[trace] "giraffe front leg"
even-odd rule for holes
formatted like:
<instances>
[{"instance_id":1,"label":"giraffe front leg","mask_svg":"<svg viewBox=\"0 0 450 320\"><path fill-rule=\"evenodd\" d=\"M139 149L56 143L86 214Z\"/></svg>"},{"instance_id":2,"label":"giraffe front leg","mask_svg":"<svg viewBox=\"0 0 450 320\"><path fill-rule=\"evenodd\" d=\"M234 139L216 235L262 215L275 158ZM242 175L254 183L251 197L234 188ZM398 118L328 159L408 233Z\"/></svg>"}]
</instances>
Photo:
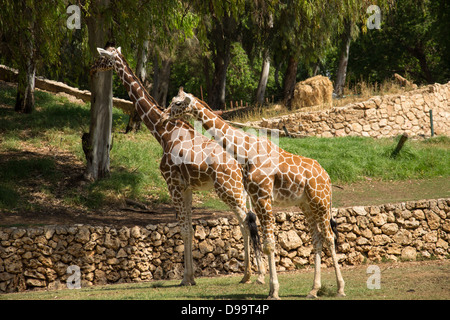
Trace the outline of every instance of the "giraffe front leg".
<instances>
[{"instance_id":1,"label":"giraffe front leg","mask_svg":"<svg viewBox=\"0 0 450 320\"><path fill-rule=\"evenodd\" d=\"M262 229L263 233L263 252L268 255L269 272L270 278L269 282L270 287L268 299L275 300L279 300L279 284L276 270L275 259L275 238L274 234L275 226L275 220L272 213L272 209L271 204L269 199L259 198L257 199L252 199L255 203L255 210L261 222Z\"/></svg>"},{"instance_id":2,"label":"giraffe front leg","mask_svg":"<svg viewBox=\"0 0 450 320\"><path fill-rule=\"evenodd\" d=\"M182 286L186 286L195 285L193 264L192 245L194 232L192 226L191 210L192 192L190 189L183 190L183 188L178 185L168 184L168 186L172 199L177 211L178 220L180 224L180 232L184 245L184 274L183 279L180 284Z\"/></svg>"},{"instance_id":3,"label":"giraffe front leg","mask_svg":"<svg viewBox=\"0 0 450 320\"><path fill-rule=\"evenodd\" d=\"M187 225L182 225L181 230L181 234L184 244L184 265L185 267L183 279L179 285L184 286L196 285L194 278L192 248L193 230L191 224L185 224Z\"/></svg>"}]
</instances>

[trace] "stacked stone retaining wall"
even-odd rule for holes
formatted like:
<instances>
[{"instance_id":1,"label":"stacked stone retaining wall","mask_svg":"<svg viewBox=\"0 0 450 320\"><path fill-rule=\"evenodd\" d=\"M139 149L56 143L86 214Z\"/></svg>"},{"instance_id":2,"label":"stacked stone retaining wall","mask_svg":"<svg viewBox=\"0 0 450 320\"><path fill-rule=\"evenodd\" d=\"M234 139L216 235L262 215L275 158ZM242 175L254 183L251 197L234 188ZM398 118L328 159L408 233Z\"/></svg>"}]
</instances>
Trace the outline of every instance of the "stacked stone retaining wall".
<instances>
[{"instance_id":1,"label":"stacked stone retaining wall","mask_svg":"<svg viewBox=\"0 0 450 320\"><path fill-rule=\"evenodd\" d=\"M68 278L74 276L74 272L78 267L82 287L97 284L145 281L153 279L181 279L183 271L183 244L178 223L162 223L154 225L114 228L114 227L86 225L0 228L0 292L21 291L34 288L66 288ZM449 255L450 231L450 199L425 200L383 205L333 209L338 224L339 236L339 259L341 264L354 265L371 261L394 260L412 260L428 258L446 259ZM243 247L241 233L236 219L219 218L210 220L194 220L193 227L195 231L193 253L196 276L208 276L243 272ZM276 214L277 230L277 267L279 271L292 270L313 264L311 240L302 214L294 212L280 212ZM322 261L331 266L331 260L325 251Z\"/></svg>"},{"instance_id":2,"label":"stacked stone retaining wall","mask_svg":"<svg viewBox=\"0 0 450 320\"><path fill-rule=\"evenodd\" d=\"M255 126L283 130L284 126L289 132L309 136L329 137L352 136L361 136L381 138L386 137L393 137L405 133L411 136L431 136L430 109L433 114L434 133L438 135L450 135L450 82L446 84L435 84L401 94L371 97L368 101L350 104L343 107L334 107L328 110L309 112L298 112L274 118L249 123L250 126Z\"/></svg>"}]
</instances>

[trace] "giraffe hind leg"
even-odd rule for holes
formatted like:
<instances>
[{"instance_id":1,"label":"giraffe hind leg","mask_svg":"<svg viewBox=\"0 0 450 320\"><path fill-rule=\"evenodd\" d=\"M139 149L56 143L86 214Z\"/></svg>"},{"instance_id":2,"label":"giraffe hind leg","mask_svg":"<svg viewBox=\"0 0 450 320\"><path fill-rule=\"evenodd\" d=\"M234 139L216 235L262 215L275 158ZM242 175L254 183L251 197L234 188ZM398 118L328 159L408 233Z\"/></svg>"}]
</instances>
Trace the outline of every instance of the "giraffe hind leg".
<instances>
[{"instance_id":1,"label":"giraffe hind leg","mask_svg":"<svg viewBox=\"0 0 450 320\"><path fill-rule=\"evenodd\" d=\"M342 276L340 269L338 260L336 252L338 245L338 237L337 224L331 217L330 222L330 227L332 230L334 234L334 240L329 238L327 240L327 244L331 253L333 263L335 270L336 278L338 289L337 295L340 296L346 296L344 292L345 283Z\"/></svg>"},{"instance_id":2,"label":"giraffe hind leg","mask_svg":"<svg viewBox=\"0 0 450 320\"><path fill-rule=\"evenodd\" d=\"M315 221L308 221L309 226L312 238L313 245L314 251L314 275L313 286L308 294L307 298L317 298L318 292L321 287L321 257L323 240L321 232L319 230L317 225Z\"/></svg>"}]
</instances>

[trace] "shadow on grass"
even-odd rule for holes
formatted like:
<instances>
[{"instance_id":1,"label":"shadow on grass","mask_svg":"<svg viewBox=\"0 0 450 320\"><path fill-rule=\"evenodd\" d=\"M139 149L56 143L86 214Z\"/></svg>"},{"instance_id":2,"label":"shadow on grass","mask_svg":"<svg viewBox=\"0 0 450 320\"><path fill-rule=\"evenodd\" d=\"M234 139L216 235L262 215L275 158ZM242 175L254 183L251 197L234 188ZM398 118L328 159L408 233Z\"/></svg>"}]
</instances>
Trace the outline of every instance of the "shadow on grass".
<instances>
[{"instance_id":1,"label":"shadow on grass","mask_svg":"<svg viewBox=\"0 0 450 320\"><path fill-rule=\"evenodd\" d=\"M16 93L16 88L8 87L2 87L0 91L0 134L12 131L19 132L24 132L33 137L41 137L48 129L64 130L69 129L80 132L80 140L82 132L89 130L90 116L90 109L89 104L83 104L73 103L69 101L64 97L58 97L50 93L39 91L35 91L35 110L30 114L15 113L14 108ZM119 115L113 113L113 124L121 120Z\"/></svg>"},{"instance_id":2,"label":"shadow on grass","mask_svg":"<svg viewBox=\"0 0 450 320\"><path fill-rule=\"evenodd\" d=\"M70 206L80 206L92 209L98 209L109 202L108 197L126 191L128 196L132 196L138 193L141 187L143 177L141 173L132 171L124 168L113 169L109 177L92 183L86 183L83 178L84 166L81 162L77 161L76 157L68 153L57 153L49 155L38 151L33 152L29 151L10 151L0 158L0 209L55 212L59 211L63 212Z\"/></svg>"}]
</instances>

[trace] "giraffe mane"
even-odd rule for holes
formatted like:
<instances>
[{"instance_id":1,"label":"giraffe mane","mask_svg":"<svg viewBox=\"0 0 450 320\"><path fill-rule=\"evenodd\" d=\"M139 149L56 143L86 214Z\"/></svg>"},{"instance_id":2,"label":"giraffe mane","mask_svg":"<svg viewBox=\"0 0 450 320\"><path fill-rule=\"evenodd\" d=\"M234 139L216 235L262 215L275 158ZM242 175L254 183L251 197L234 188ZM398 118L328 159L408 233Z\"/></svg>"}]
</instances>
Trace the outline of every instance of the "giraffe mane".
<instances>
[{"instance_id":1,"label":"giraffe mane","mask_svg":"<svg viewBox=\"0 0 450 320\"><path fill-rule=\"evenodd\" d=\"M198 98L193 95L192 95L203 107L211 111L215 116L224 121L225 121L220 115L216 114L212 108L205 102L202 100Z\"/></svg>"},{"instance_id":2,"label":"giraffe mane","mask_svg":"<svg viewBox=\"0 0 450 320\"><path fill-rule=\"evenodd\" d=\"M161 107L153 97L149 94L147 90L143 85L139 78L136 76L134 72L131 72L131 76L133 77L134 81L136 81L142 89L144 94L145 98L152 102L156 107L156 108L162 112L164 112ZM132 70L129 65L122 53L118 52L117 53L122 60L125 66L131 70ZM176 120L181 122L190 129L194 130L194 128L189 122L178 119L179 120Z\"/></svg>"},{"instance_id":3,"label":"giraffe mane","mask_svg":"<svg viewBox=\"0 0 450 320\"><path fill-rule=\"evenodd\" d=\"M150 95L145 87L140 80L135 74L134 72L131 72L131 75L134 81L136 81L143 91L145 98L152 102L161 112L163 111L162 109L154 98ZM122 60L125 66L126 67L130 70L132 70L124 56L119 52L117 52L118 55Z\"/></svg>"}]
</instances>

